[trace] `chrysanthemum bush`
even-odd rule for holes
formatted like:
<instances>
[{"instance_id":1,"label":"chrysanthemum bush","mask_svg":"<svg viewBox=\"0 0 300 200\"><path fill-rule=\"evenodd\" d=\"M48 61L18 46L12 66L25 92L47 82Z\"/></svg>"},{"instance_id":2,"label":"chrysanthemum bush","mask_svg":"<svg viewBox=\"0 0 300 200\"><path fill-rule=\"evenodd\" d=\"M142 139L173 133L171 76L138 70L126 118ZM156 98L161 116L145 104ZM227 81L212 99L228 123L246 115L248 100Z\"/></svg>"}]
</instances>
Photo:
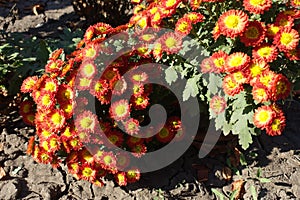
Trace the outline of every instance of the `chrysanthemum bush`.
<instances>
[{"instance_id":1,"label":"chrysanthemum bush","mask_svg":"<svg viewBox=\"0 0 300 200\"><path fill-rule=\"evenodd\" d=\"M184 100L195 97L209 104L210 119L215 120L216 129L221 129L225 136L231 133L238 136L240 145L246 150L252 142L252 136L258 135L262 129L267 134L273 136L282 134L285 126L285 116L281 108L285 100L299 84L299 22L300 14L298 1L279 1L263 0L259 1L177 0L148 1L132 0L135 5L131 19L127 24L114 28L107 24L97 23L86 30L84 37L78 44L76 50L69 55L65 55L63 49L58 49L51 54L43 75L29 77L23 81L21 90L26 96L20 107L20 113L27 124L35 126L36 135L29 140L28 153L38 162L51 164L54 168L66 163L69 172L79 179L84 179L102 187L105 177L114 179L120 186L140 179L140 171L130 163L130 155L140 159L148 152L155 151L170 142L183 140L186 133L181 121L181 115L192 111L178 111L179 104L172 92L161 85L176 84L176 79L185 78L187 82L181 93ZM156 104L162 104L168 112L166 123L151 127L143 133L146 137L135 137L140 131L141 127L150 123L149 108ZM156 77L162 84L147 84L150 77ZM158 63L165 67L152 66L151 63ZM109 40L117 34L118 40ZM174 31L161 32L163 28ZM116 146L122 150L116 152ZM125 97L129 90L130 97Z\"/></svg>"}]
</instances>

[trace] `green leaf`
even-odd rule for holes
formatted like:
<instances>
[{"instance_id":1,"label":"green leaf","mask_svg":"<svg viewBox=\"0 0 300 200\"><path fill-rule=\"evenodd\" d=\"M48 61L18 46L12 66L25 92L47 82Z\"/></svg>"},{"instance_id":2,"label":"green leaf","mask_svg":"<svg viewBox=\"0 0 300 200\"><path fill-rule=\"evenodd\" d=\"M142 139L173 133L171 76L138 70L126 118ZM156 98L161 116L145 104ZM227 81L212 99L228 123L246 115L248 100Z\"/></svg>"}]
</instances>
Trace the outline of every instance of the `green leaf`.
<instances>
[{"instance_id":1,"label":"green leaf","mask_svg":"<svg viewBox=\"0 0 300 200\"><path fill-rule=\"evenodd\" d=\"M226 123L223 124L223 133L226 137L232 130L232 125L226 122Z\"/></svg>"},{"instance_id":2,"label":"green leaf","mask_svg":"<svg viewBox=\"0 0 300 200\"><path fill-rule=\"evenodd\" d=\"M213 73L210 73L209 76L208 84L207 87L210 93L214 95L218 93L219 91L219 89L222 85L222 78L220 76Z\"/></svg>"},{"instance_id":3,"label":"green leaf","mask_svg":"<svg viewBox=\"0 0 300 200\"><path fill-rule=\"evenodd\" d=\"M260 178L262 173L262 169L260 168L257 169L257 174L256 174L258 178Z\"/></svg>"},{"instance_id":4,"label":"green leaf","mask_svg":"<svg viewBox=\"0 0 300 200\"><path fill-rule=\"evenodd\" d=\"M237 194L238 190L234 190L231 194L229 199L232 200L234 200Z\"/></svg>"},{"instance_id":5,"label":"green leaf","mask_svg":"<svg viewBox=\"0 0 300 200\"><path fill-rule=\"evenodd\" d=\"M166 77L165 77L168 84L171 85L171 83L176 81L178 77L176 70L171 66L169 67L165 70L165 73Z\"/></svg>"},{"instance_id":6,"label":"green leaf","mask_svg":"<svg viewBox=\"0 0 300 200\"><path fill-rule=\"evenodd\" d=\"M258 198L256 190L254 186L255 185L251 185L250 187L250 191L253 198L253 200L257 200Z\"/></svg>"},{"instance_id":7,"label":"green leaf","mask_svg":"<svg viewBox=\"0 0 300 200\"><path fill-rule=\"evenodd\" d=\"M196 95L197 95L199 91L198 92L198 87L197 83L200 78L200 76L198 75L192 78L188 79L188 80L186 84L185 88L183 92L183 101L185 101L189 99L191 97L196 97Z\"/></svg>"},{"instance_id":8,"label":"green leaf","mask_svg":"<svg viewBox=\"0 0 300 200\"><path fill-rule=\"evenodd\" d=\"M220 200L224 200L225 196L226 195L224 195L217 190L213 188L211 190Z\"/></svg>"},{"instance_id":9,"label":"green leaf","mask_svg":"<svg viewBox=\"0 0 300 200\"><path fill-rule=\"evenodd\" d=\"M239 136L238 134L239 138L239 143L245 151L249 146L252 142L253 142L251 134L249 131L249 127L245 126L247 127L243 127L240 131Z\"/></svg>"},{"instance_id":10,"label":"green leaf","mask_svg":"<svg viewBox=\"0 0 300 200\"><path fill-rule=\"evenodd\" d=\"M259 178L259 181L262 183L267 183L271 182L271 180L266 178Z\"/></svg>"},{"instance_id":11,"label":"green leaf","mask_svg":"<svg viewBox=\"0 0 300 200\"><path fill-rule=\"evenodd\" d=\"M225 122L226 124L225 113L226 112L221 112L223 113L218 114L215 120L215 121L216 130L218 130L222 128L224 124Z\"/></svg>"},{"instance_id":12,"label":"green leaf","mask_svg":"<svg viewBox=\"0 0 300 200\"><path fill-rule=\"evenodd\" d=\"M243 153L241 153L240 156L240 162L242 166L247 166L247 162L245 157Z\"/></svg>"}]
</instances>

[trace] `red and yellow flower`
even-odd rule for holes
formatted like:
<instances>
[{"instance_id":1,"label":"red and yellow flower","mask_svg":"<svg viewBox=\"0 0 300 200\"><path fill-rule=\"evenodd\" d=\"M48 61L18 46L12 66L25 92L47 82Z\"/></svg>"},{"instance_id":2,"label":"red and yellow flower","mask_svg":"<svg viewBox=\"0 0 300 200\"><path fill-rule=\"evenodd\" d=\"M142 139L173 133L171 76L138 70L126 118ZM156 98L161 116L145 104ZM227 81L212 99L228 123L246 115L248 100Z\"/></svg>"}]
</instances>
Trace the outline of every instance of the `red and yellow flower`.
<instances>
[{"instance_id":1,"label":"red and yellow flower","mask_svg":"<svg viewBox=\"0 0 300 200\"><path fill-rule=\"evenodd\" d=\"M274 44L276 44L279 49L280 50L286 52L284 51L292 50L296 48L299 42L299 34L296 30L289 27L284 27L275 35L274 40Z\"/></svg>"},{"instance_id":2,"label":"red and yellow flower","mask_svg":"<svg viewBox=\"0 0 300 200\"><path fill-rule=\"evenodd\" d=\"M253 121L255 126L263 129L270 125L274 119L274 118L276 115L275 111L269 106L262 106L258 108L257 108L254 113L254 121Z\"/></svg>"},{"instance_id":3,"label":"red and yellow flower","mask_svg":"<svg viewBox=\"0 0 300 200\"><path fill-rule=\"evenodd\" d=\"M270 0L243 0L243 5L245 9L246 10L252 13L257 14L262 14L266 11L270 9L272 6L272 1Z\"/></svg>"},{"instance_id":4,"label":"red and yellow flower","mask_svg":"<svg viewBox=\"0 0 300 200\"><path fill-rule=\"evenodd\" d=\"M273 45L271 45L266 43L261 45L260 45L256 47L252 50L252 55L254 60L255 59L267 62L271 62L277 59L278 52L276 47Z\"/></svg>"},{"instance_id":5,"label":"red and yellow flower","mask_svg":"<svg viewBox=\"0 0 300 200\"><path fill-rule=\"evenodd\" d=\"M230 73L233 72L242 70L246 68L250 63L250 57L246 54L242 52L237 52L230 54L227 58L225 64L225 71Z\"/></svg>"},{"instance_id":6,"label":"red and yellow flower","mask_svg":"<svg viewBox=\"0 0 300 200\"><path fill-rule=\"evenodd\" d=\"M266 29L262 22L256 21L250 21L245 31L241 37L240 36L241 42L242 42L246 45L244 46L250 46L254 47L262 43L265 38Z\"/></svg>"}]
</instances>

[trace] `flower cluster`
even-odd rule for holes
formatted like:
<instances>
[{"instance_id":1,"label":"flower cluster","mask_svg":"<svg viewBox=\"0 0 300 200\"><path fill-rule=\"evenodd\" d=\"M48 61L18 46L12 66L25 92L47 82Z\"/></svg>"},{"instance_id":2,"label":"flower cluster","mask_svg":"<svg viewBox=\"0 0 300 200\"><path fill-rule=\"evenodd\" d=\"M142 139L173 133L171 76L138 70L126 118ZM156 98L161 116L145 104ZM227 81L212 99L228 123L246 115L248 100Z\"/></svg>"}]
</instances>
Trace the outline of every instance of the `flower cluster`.
<instances>
[{"instance_id":1,"label":"flower cluster","mask_svg":"<svg viewBox=\"0 0 300 200\"><path fill-rule=\"evenodd\" d=\"M175 114L170 113L165 125L157 124L157 127L151 127L143 135L152 134L153 130L158 132L155 136L145 138L135 137L140 131L142 125L150 122L147 118L149 108L160 99L168 97L168 93L164 88L147 84L149 77L156 77L160 80L161 68L141 68L142 64L153 63L152 58L147 51L143 51L143 47L138 47L125 53L110 63L104 59L110 55L115 55L117 46L112 45L107 48L103 40L117 34L127 29L127 25L115 28L103 23L99 23L88 28L82 41L78 44L77 49L70 55L66 55L67 59L63 61L63 49L58 49L52 53L45 68L45 72L41 77L35 76L26 78L22 84L21 92L28 94L25 101L20 105L20 113L23 117L24 122L36 128L36 137L32 137L29 144L27 153L33 156L36 161L58 167L62 164L66 164L69 172L79 179L84 179L102 187L104 183L104 178L113 176L118 185L124 185L140 180L140 170L130 164L131 156L140 158L149 150L153 150L169 143L172 139L181 140L183 135L180 118ZM166 40L178 36L170 34L163 34L156 39L167 44ZM179 47L170 45L168 50L174 52ZM173 107L178 105L172 101L165 106ZM147 39L149 35L142 34L137 37ZM124 33L121 41L125 41L128 36ZM133 94L127 98L123 96L127 94ZM160 96L154 100L153 95ZM117 151L117 147L125 151ZM95 111L89 107L95 106Z\"/></svg>"},{"instance_id":2,"label":"flower cluster","mask_svg":"<svg viewBox=\"0 0 300 200\"><path fill-rule=\"evenodd\" d=\"M183 99L187 99L191 96L196 96L209 103L211 118L216 118L216 127L221 128L224 133L243 134L239 141L243 148L247 148L252 141L250 136L259 130L265 130L267 134L274 136L281 134L285 126L285 116L278 105L291 94L293 83L298 81L299 69L295 69L300 59L299 42L300 20L299 1L293 0L284 3L268 0L253 1L195 0L131 0L135 5L132 16L128 24L114 28L101 22L89 27L73 52L65 57L63 49L58 49L51 54L43 75L27 77L22 84L21 91L28 94L20 106L20 111L25 123L36 127L36 136L31 138L27 151L36 161L58 167L62 164L66 164L70 173L79 179L84 179L100 186L104 184L104 177L113 177L120 186L140 179L140 170L130 164L131 156L138 158L167 144L172 140L179 141L186 135L181 121L178 102L173 99L172 92L161 86L147 83L153 81L153 77L162 82L167 74L169 80L176 80L178 72L184 78L189 79L183 93ZM142 132L141 127L150 123L149 109L153 104L162 103L169 112L166 123L150 127L142 133L145 137L136 137ZM183 59L176 54L195 55L194 51L199 45L203 51L191 59ZM155 62L172 66L174 71L156 67ZM174 31L159 31L165 27ZM186 37L194 38L191 43Z\"/></svg>"},{"instance_id":3,"label":"flower cluster","mask_svg":"<svg viewBox=\"0 0 300 200\"><path fill-rule=\"evenodd\" d=\"M213 0L194 1L180 0L169 0L153 1L131 1L137 4L135 10L134 15L131 19L131 23L144 29L151 27L157 28L166 27L171 28L181 35L193 37L205 50L204 54L208 57L202 60L200 66L200 72L193 71L187 78L193 78L199 74L203 77L203 74L207 74L211 77L217 77L222 83L218 92L210 90L212 84L208 83L209 91L204 95L210 104L211 115L217 117L219 113L224 111L226 121L218 127L241 125L234 119L230 119L236 110L232 110L236 102L240 102L243 97L245 103L241 107L252 106L251 112L245 113L249 116L243 124L250 127L254 124L258 128L270 135L280 135L285 127L285 118L282 111L274 112L278 114L268 115L267 123L256 113L262 109L265 110L265 106L269 106L268 110L281 110L276 105L290 96L292 89L292 83L299 82L297 64L300 59L299 42L300 20L299 1L292 0L283 2L267 0L255 1L249 0L235 1ZM250 134L254 133L258 129L251 129ZM235 128L234 134L239 134ZM202 95L200 90L198 95Z\"/></svg>"}]
</instances>

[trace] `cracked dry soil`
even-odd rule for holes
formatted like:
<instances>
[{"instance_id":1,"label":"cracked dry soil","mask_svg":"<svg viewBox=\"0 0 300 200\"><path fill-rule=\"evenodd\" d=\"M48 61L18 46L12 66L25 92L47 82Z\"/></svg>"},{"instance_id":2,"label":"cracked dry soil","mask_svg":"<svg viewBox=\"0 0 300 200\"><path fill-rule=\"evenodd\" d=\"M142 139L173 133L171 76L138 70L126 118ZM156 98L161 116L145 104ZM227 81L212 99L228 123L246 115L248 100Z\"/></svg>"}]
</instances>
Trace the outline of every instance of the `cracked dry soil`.
<instances>
[{"instance_id":1,"label":"cracked dry soil","mask_svg":"<svg viewBox=\"0 0 300 200\"><path fill-rule=\"evenodd\" d=\"M122 187L115 185L113 181L107 179L105 187L99 188L85 181L78 181L66 172L65 168L54 169L49 165L45 165L34 162L32 158L26 155L26 151L28 138L34 134L34 129L25 125L18 114L16 97L0 97L0 175L6 174L0 180L0 199L6 200L11 199L55 199L63 200L96 199L103 200L110 199L114 200L125 199L129 200L134 199L140 200L161 199L193 199L197 200L216 199L210 189L214 188L225 193L229 193L231 189L231 181L226 180L222 175L222 171L226 165L227 154L216 153L201 160L197 158L197 148L193 146L180 158L169 166L159 171L143 174L141 180L137 183ZM258 195L258 199L272 200L279 199L300 199L300 102L295 100L283 106L287 114L287 128L282 136L270 137L263 134L255 139L250 148L245 153L248 167L239 167L241 173L232 177L233 181L241 179L246 180L245 189L242 199L251 199L250 185L254 185ZM0 27L7 26L6 33L19 32L28 35L35 35L39 37L57 37L64 27L74 28L75 25L83 21L73 11L70 0L39 0L38 3L46 3L45 14L34 15L30 8L38 2L31 0L27 1L17 0L4 1L0 0ZM262 168L262 177L270 179L269 183L261 183L255 178L258 168ZM12 24L13 16L8 13L14 2L19 10L18 16Z\"/></svg>"}]
</instances>

